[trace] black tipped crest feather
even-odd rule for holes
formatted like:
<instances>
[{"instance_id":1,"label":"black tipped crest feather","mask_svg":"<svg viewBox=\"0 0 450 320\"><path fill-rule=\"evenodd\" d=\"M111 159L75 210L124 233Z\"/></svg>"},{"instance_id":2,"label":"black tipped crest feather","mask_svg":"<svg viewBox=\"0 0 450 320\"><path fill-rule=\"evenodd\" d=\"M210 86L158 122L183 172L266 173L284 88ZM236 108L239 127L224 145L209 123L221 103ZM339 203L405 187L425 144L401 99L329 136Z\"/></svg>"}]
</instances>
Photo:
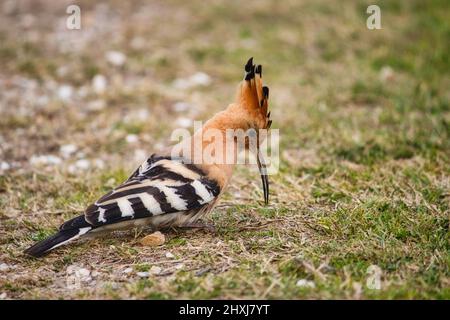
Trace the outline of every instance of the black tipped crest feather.
<instances>
[{"instance_id":1,"label":"black tipped crest feather","mask_svg":"<svg viewBox=\"0 0 450 320\"><path fill-rule=\"evenodd\" d=\"M255 70L255 73L260 75L261 77L262 75L262 66L260 65L258 65Z\"/></svg>"},{"instance_id":2,"label":"black tipped crest feather","mask_svg":"<svg viewBox=\"0 0 450 320\"><path fill-rule=\"evenodd\" d=\"M253 57L251 57L248 61L246 65L245 66L245 80L248 81L249 81L254 78L255 74L255 67L253 64Z\"/></svg>"},{"instance_id":3,"label":"black tipped crest feather","mask_svg":"<svg viewBox=\"0 0 450 320\"><path fill-rule=\"evenodd\" d=\"M263 86L263 92L265 99L268 99L269 97L269 88L267 86Z\"/></svg>"}]
</instances>

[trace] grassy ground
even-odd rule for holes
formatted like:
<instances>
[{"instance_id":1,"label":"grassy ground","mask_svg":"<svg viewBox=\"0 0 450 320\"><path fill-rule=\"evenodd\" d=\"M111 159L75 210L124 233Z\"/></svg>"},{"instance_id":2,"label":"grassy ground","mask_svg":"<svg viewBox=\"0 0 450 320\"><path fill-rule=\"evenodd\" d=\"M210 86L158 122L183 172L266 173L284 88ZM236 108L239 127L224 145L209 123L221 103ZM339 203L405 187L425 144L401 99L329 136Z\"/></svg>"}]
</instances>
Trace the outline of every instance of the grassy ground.
<instances>
[{"instance_id":1,"label":"grassy ground","mask_svg":"<svg viewBox=\"0 0 450 320\"><path fill-rule=\"evenodd\" d=\"M448 1L378 1L382 14L382 30L367 30L366 23L368 1L248 1L242 3L218 0L206 6L203 1L153 1L148 3L115 1L101 3L80 0L83 21L82 30L65 30L65 3L45 1L2 2L0 21L0 245L0 298L246 298L319 299L336 298L450 298L449 249L450 158L449 58L450 10ZM170 132L188 119L203 120L228 104L242 75L242 65L250 55L264 65L265 82L270 86L273 128L280 128L281 171L271 178L271 205L263 207L259 177L245 168L238 168L226 197L208 218L218 227L217 235L201 232L168 232L165 245L154 248L139 245L143 233L132 232L66 247L41 260L26 259L21 252L26 246L50 234L65 220L82 211L92 201L126 177L143 158L170 141ZM367 288L371 264L381 268L381 290ZM201 71L210 76L207 81L182 88L179 81ZM111 49L126 55L126 62L117 61L104 58ZM70 286L74 275L84 275L77 286ZM63 146L74 145L72 154ZM184 112L179 102L190 105Z\"/></svg>"}]
</instances>

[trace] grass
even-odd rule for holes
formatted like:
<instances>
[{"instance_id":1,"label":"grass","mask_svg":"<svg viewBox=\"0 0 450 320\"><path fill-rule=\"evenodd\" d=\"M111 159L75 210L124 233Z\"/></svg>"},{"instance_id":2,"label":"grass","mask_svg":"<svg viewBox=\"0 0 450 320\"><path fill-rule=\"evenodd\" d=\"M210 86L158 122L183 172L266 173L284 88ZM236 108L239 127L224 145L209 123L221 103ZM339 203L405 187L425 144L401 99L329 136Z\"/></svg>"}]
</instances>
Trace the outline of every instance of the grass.
<instances>
[{"instance_id":1,"label":"grass","mask_svg":"<svg viewBox=\"0 0 450 320\"><path fill-rule=\"evenodd\" d=\"M447 1L378 1L382 14L382 30L368 30L365 25L367 1L340 1L334 4L326 1L235 3L221 0L207 6L197 0L188 5L176 0L127 4L117 1L106 2L104 6L81 0L83 30L70 32L63 27L65 7L49 2L38 8L25 6L10 13L0 13L0 112L0 160L14 165L0 174L0 261L11 268L0 272L0 293L11 299L31 298L74 299L78 298L205 299L225 298L312 299L450 299L449 251L450 155L449 59L450 9ZM179 116L201 120L222 109L228 103L241 76L243 62L251 56L264 65L264 77L271 90L272 127L280 129L280 173L271 177L271 204L263 207L259 176L240 166L221 203L208 218L218 229L217 235L201 232L168 232L165 245L155 248L142 247L138 242L145 234L133 231L65 247L40 260L27 259L21 252L26 246L51 234L65 220L78 213L99 196L124 179L138 164L136 149L148 154L168 143ZM60 166L34 167L28 162L33 155L58 154L61 144L75 144L79 150ZM212 78L210 86L181 90L173 88L172 81L202 71ZM68 266L89 268L94 281L83 282L76 289L67 288ZM76 173L67 170L78 158L101 159L105 165ZM105 61L104 52L117 49L127 56L126 64L116 68ZM381 290L366 286L371 264L381 268ZM109 85L103 94L91 90L91 80L97 73L105 76ZM69 84L75 92L69 100L57 99L52 88ZM185 113L177 113L171 106L182 100L192 105ZM161 274L140 278L137 272L150 272L153 266L161 267ZM19 23L24 15L33 14L31 28ZM137 134L140 144L125 142L127 134ZM313 280L314 287L297 286L299 279ZM100 100L106 107L97 109L88 107ZM138 116L142 110L148 110L148 116Z\"/></svg>"}]
</instances>

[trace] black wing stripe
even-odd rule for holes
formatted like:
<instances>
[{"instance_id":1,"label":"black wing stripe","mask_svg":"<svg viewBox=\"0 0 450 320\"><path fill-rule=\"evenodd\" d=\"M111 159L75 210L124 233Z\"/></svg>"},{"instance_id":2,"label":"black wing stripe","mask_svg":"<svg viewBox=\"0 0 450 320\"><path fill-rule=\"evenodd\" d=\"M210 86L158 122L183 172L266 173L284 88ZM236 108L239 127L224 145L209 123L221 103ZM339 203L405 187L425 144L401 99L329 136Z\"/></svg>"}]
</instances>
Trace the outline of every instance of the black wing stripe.
<instances>
[{"instance_id":1,"label":"black wing stripe","mask_svg":"<svg viewBox=\"0 0 450 320\"><path fill-rule=\"evenodd\" d=\"M157 157L153 155L142 164L124 184L100 198L95 204L88 207L85 213L86 221L95 227L127 220L151 217L156 215L184 211L201 208L215 199L220 194L220 188L216 182L206 178L203 170L192 164L183 164L179 159L173 160L168 157Z\"/></svg>"},{"instance_id":2,"label":"black wing stripe","mask_svg":"<svg viewBox=\"0 0 450 320\"><path fill-rule=\"evenodd\" d=\"M194 208L200 204L201 204L201 197L196 193L196 189L190 184L184 184L184 185L177 187L174 188L177 195L184 200L187 204L188 209Z\"/></svg>"},{"instance_id":3,"label":"black wing stripe","mask_svg":"<svg viewBox=\"0 0 450 320\"><path fill-rule=\"evenodd\" d=\"M130 189L118 192L114 192L107 196L108 197L103 197L96 203L98 206L102 206L107 205L104 203L114 200L118 200L118 199L133 195L133 194L137 194L145 192L148 192L153 189L157 189L157 188L149 186L145 186L143 187Z\"/></svg>"},{"instance_id":4,"label":"black wing stripe","mask_svg":"<svg viewBox=\"0 0 450 320\"><path fill-rule=\"evenodd\" d=\"M132 207L135 213L134 218L143 218L150 217L154 215L144 203L140 197L136 197L128 200L132 203Z\"/></svg>"}]
</instances>

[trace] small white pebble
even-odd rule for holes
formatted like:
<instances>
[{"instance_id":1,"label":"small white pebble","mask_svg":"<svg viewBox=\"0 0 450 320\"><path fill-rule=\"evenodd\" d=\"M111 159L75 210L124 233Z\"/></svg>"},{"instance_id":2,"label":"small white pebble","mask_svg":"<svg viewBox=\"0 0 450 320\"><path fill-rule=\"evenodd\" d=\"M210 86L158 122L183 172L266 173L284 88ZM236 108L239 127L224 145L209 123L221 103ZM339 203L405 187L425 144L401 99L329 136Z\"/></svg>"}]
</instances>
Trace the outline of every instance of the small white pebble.
<instances>
[{"instance_id":1,"label":"small white pebble","mask_svg":"<svg viewBox=\"0 0 450 320\"><path fill-rule=\"evenodd\" d=\"M150 112L148 109L144 108L140 108L138 109L130 112L123 118L123 122L128 123L145 122L149 117L150 116Z\"/></svg>"},{"instance_id":2,"label":"small white pebble","mask_svg":"<svg viewBox=\"0 0 450 320\"><path fill-rule=\"evenodd\" d=\"M149 110L145 109L146 108L142 108L140 109L136 112L136 116L137 116L139 120L143 121L147 118L148 118L150 114Z\"/></svg>"},{"instance_id":3,"label":"small white pebble","mask_svg":"<svg viewBox=\"0 0 450 320\"><path fill-rule=\"evenodd\" d=\"M166 255L166 258L172 259L176 257L170 252L166 252L165 257Z\"/></svg>"},{"instance_id":4,"label":"small white pebble","mask_svg":"<svg viewBox=\"0 0 450 320\"><path fill-rule=\"evenodd\" d=\"M58 97L63 101L69 101L73 94L73 89L71 86L67 85L63 85L58 88Z\"/></svg>"},{"instance_id":5,"label":"small white pebble","mask_svg":"<svg viewBox=\"0 0 450 320\"><path fill-rule=\"evenodd\" d=\"M96 74L92 80L92 85L93 89L97 94L101 94L105 92L107 84L107 80L106 80L105 76L104 76L100 74Z\"/></svg>"},{"instance_id":6,"label":"small white pebble","mask_svg":"<svg viewBox=\"0 0 450 320\"><path fill-rule=\"evenodd\" d=\"M97 271L96 270L92 271L91 275L92 277L96 277L100 275L101 274Z\"/></svg>"},{"instance_id":7,"label":"small white pebble","mask_svg":"<svg viewBox=\"0 0 450 320\"><path fill-rule=\"evenodd\" d=\"M179 270L183 268L185 266L181 263L175 265L175 269L178 269Z\"/></svg>"},{"instance_id":8,"label":"small white pebble","mask_svg":"<svg viewBox=\"0 0 450 320\"><path fill-rule=\"evenodd\" d=\"M77 168L81 170L86 170L90 168L90 161L86 159L80 159L75 162L76 169Z\"/></svg>"},{"instance_id":9,"label":"small white pebble","mask_svg":"<svg viewBox=\"0 0 450 320\"><path fill-rule=\"evenodd\" d=\"M10 270L10 266L5 263L1 263L0 266L0 272L5 272Z\"/></svg>"},{"instance_id":10,"label":"small white pebble","mask_svg":"<svg viewBox=\"0 0 450 320\"><path fill-rule=\"evenodd\" d=\"M173 105L173 110L177 112L183 112L191 108L191 105L189 103L183 102L178 102Z\"/></svg>"},{"instance_id":11,"label":"small white pebble","mask_svg":"<svg viewBox=\"0 0 450 320\"><path fill-rule=\"evenodd\" d=\"M105 56L107 61L113 65L118 66L122 66L126 61L126 56L122 52L116 51L108 51Z\"/></svg>"},{"instance_id":12,"label":"small white pebble","mask_svg":"<svg viewBox=\"0 0 450 320\"><path fill-rule=\"evenodd\" d=\"M112 187L116 185L116 179L114 178L109 178L106 183L106 186ZM115 249L115 246L111 245L113 246L109 246L113 249Z\"/></svg>"},{"instance_id":13,"label":"small white pebble","mask_svg":"<svg viewBox=\"0 0 450 320\"><path fill-rule=\"evenodd\" d=\"M73 144L65 144L67 145L62 145L60 148L60 152L63 157L67 158L71 155L77 151L77 146Z\"/></svg>"},{"instance_id":14,"label":"small white pebble","mask_svg":"<svg viewBox=\"0 0 450 320\"><path fill-rule=\"evenodd\" d=\"M157 275L161 273L162 269L161 267L156 266L152 266L150 269L150 274L155 275Z\"/></svg>"},{"instance_id":15,"label":"small white pebble","mask_svg":"<svg viewBox=\"0 0 450 320\"><path fill-rule=\"evenodd\" d=\"M73 265L71 265L66 268L66 273L69 274L69 275L74 273L77 267Z\"/></svg>"},{"instance_id":16,"label":"small white pebble","mask_svg":"<svg viewBox=\"0 0 450 320\"><path fill-rule=\"evenodd\" d=\"M78 279L79 281L86 282L90 282L92 279L90 270L85 268L79 267L75 265L72 265L67 267L66 272L69 275L73 275L71 276L71 280Z\"/></svg>"},{"instance_id":17,"label":"small white pebble","mask_svg":"<svg viewBox=\"0 0 450 320\"><path fill-rule=\"evenodd\" d=\"M0 163L0 171L5 171L10 169L11 167L12 166L8 163L3 161L1 162Z\"/></svg>"},{"instance_id":18,"label":"small white pebble","mask_svg":"<svg viewBox=\"0 0 450 320\"><path fill-rule=\"evenodd\" d=\"M132 272L133 270L133 268L129 267L125 269L121 272L127 274L128 274Z\"/></svg>"},{"instance_id":19,"label":"small white pebble","mask_svg":"<svg viewBox=\"0 0 450 320\"><path fill-rule=\"evenodd\" d=\"M69 165L67 169L69 173L74 174L78 173L77 172L77 169L75 165L71 164L72 165Z\"/></svg>"},{"instance_id":20,"label":"small white pebble","mask_svg":"<svg viewBox=\"0 0 450 320\"><path fill-rule=\"evenodd\" d=\"M312 281L305 279L301 279L297 281L296 286L300 287L311 288L315 288L315 283Z\"/></svg>"},{"instance_id":21,"label":"small white pebble","mask_svg":"<svg viewBox=\"0 0 450 320\"><path fill-rule=\"evenodd\" d=\"M176 125L180 126L181 127L186 128L192 126L193 122L191 119L187 118L178 118L176 121Z\"/></svg>"},{"instance_id":22,"label":"small white pebble","mask_svg":"<svg viewBox=\"0 0 450 320\"><path fill-rule=\"evenodd\" d=\"M184 90L184 89L188 89L191 85L189 81L186 79L181 78L174 80L175 81L171 84L177 89Z\"/></svg>"},{"instance_id":23,"label":"small white pebble","mask_svg":"<svg viewBox=\"0 0 450 320\"><path fill-rule=\"evenodd\" d=\"M209 75L205 73L201 72L197 72L189 78L190 82L194 85L204 86L208 86L211 82L211 79Z\"/></svg>"},{"instance_id":24,"label":"small white pebble","mask_svg":"<svg viewBox=\"0 0 450 320\"><path fill-rule=\"evenodd\" d=\"M95 159L93 162L95 167L100 168L98 169L103 169L105 166L105 164L103 160L101 159Z\"/></svg>"},{"instance_id":25,"label":"small white pebble","mask_svg":"<svg viewBox=\"0 0 450 320\"><path fill-rule=\"evenodd\" d=\"M48 165L58 165L62 163L61 157L60 159L59 157L52 155L45 155L35 156L35 155L31 157L30 160L31 165L35 166Z\"/></svg>"},{"instance_id":26,"label":"small white pebble","mask_svg":"<svg viewBox=\"0 0 450 320\"><path fill-rule=\"evenodd\" d=\"M85 268L81 268L77 270L76 273L79 277L83 278L87 278L89 277L91 273L90 270L89 270Z\"/></svg>"},{"instance_id":27,"label":"small white pebble","mask_svg":"<svg viewBox=\"0 0 450 320\"><path fill-rule=\"evenodd\" d=\"M381 70L380 69L379 77L382 82L385 82L390 80L393 79L394 75L394 70L389 66L383 66Z\"/></svg>"},{"instance_id":28,"label":"small white pebble","mask_svg":"<svg viewBox=\"0 0 450 320\"><path fill-rule=\"evenodd\" d=\"M7 293L4 292L0 294L0 300L5 300L7 297Z\"/></svg>"},{"instance_id":29,"label":"small white pebble","mask_svg":"<svg viewBox=\"0 0 450 320\"><path fill-rule=\"evenodd\" d=\"M138 142L139 138L136 134L128 134L126 137L126 139L127 143L132 144Z\"/></svg>"},{"instance_id":30,"label":"small white pebble","mask_svg":"<svg viewBox=\"0 0 450 320\"><path fill-rule=\"evenodd\" d=\"M137 276L142 278L149 277L150 273L148 272L137 272L136 274Z\"/></svg>"}]
</instances>

